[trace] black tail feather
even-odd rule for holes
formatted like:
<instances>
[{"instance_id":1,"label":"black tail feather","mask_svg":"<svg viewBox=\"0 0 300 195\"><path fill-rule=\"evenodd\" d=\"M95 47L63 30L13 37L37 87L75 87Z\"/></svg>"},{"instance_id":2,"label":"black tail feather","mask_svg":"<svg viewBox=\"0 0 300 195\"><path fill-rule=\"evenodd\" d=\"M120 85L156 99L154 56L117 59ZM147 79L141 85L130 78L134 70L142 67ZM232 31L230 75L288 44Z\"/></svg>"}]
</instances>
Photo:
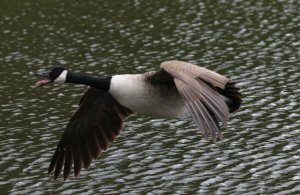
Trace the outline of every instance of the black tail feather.
<instances>
[{"instance_id":1,"label":"black tail feather","mask_svg":"<svg viewBox=\"0 0 300 195\"><path fill-rule=\"evenodd\" d=\"M225 87L226 88L222 89L218 88L219 93L225 96L225 101L229 109L230 114L231 113L236 111L240 108L242 101L242 96L238 87L236 87L234 82L228 82Z\"/></svg>"}]
</instances>

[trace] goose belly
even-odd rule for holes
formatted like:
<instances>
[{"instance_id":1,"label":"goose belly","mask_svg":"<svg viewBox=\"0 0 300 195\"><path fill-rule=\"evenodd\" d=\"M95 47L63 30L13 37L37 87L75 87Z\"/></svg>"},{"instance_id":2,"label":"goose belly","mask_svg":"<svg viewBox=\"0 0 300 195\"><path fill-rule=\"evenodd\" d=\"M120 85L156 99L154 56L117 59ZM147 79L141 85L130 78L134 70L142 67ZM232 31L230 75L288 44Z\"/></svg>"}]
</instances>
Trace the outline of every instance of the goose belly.
<instances>
[{"instance_id":1,"label":"goose belly","mask_svg":"<svg viewBox=\"0 0 300 195\"><path fill-rule=\"evenodd\" d=\"M155 117L164 118L176 118L187 114L187 110L185 106L183 101L179 95L175 90L164 91L160 90L160 92L153 87L149 83L145 82L144 75L136 74L138 75L117 75L112 77L111 84L109 91L112 95L120 104L129 109L135 112Z\"/></svg>"}]
</instances>

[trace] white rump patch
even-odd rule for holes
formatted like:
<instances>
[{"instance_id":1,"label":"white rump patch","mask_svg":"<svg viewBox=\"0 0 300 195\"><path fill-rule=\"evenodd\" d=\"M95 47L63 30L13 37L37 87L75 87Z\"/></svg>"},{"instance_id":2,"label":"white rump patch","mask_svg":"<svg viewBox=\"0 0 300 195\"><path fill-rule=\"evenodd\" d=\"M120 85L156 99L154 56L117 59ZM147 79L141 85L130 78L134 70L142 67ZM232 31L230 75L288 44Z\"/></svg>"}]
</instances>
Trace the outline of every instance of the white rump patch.
<instances>
[{"instance_id":1,"label":"white rump patch","mask_svg":"<svg viewBox=\"0 0 300 195\"><path fill-rule=\"evenodd\" d=\"M69 71L65 70L53 81L55 82L64 83L66 80L67 72Z\"/></svg>"}]
</instances>

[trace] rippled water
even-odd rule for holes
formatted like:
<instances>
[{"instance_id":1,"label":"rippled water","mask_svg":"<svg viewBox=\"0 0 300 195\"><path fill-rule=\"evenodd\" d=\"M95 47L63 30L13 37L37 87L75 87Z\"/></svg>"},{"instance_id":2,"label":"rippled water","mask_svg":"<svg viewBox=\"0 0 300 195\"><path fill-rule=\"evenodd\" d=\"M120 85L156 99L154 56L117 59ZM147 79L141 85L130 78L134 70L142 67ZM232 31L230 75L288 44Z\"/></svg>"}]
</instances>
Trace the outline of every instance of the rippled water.
<instances>
[{"instance_id":1,"label":"rippled water","mask_svg":"<svg viewBox=\"0 0 300 195\"><path fill-rule=\"evenodd\" d=\"M36 194L53 193L118 194L122 193L147 194L300 194L300 52L300 2L295 0L257 1L198 1L194 0L180 1L116 1L40 1L29 0L25 1L1 1L0 6L0 104L1 108L0 115L0 194ZM65 126L86 87L70 85L49 85L39 89L32 87L36 80L33 74L36 70L57 64L61 64L73 70L98 75L105 75L117 73L140 72L157 69L161 61L170 59L186 60L217 71L228 76L238 83L244 96L244 102L241 111L232 116L223 141L214 144L205 141L190 118L179 120L160 120L142 116L136 116L129 119L122 134L98 160L94 161L87 171L82 171L80 176L64 182L62 180L54 181L47 174L48 163Z\"/></svg>"}]
</instances>

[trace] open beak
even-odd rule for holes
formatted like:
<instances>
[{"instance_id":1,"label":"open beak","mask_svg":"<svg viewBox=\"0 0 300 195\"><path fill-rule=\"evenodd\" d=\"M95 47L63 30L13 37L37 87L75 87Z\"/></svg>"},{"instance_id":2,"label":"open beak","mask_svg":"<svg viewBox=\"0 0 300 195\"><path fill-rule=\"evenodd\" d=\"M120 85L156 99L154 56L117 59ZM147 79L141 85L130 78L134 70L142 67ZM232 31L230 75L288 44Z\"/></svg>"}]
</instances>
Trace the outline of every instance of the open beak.
<instances>
[{"instance_id":1,"label":"open beak","mask_svg":"<svg viewBox=\"0 0 300 195\"><path fill-rule=\"evenodd\" d=\"M38 80L40 81L36 82L35 86L38 87L45 85L53 81L51 81L49 75L49 71L43 71L45 72L39 72L34 74L37 76L44 77L47 79Z\"/></svg>"}]
</instances>

